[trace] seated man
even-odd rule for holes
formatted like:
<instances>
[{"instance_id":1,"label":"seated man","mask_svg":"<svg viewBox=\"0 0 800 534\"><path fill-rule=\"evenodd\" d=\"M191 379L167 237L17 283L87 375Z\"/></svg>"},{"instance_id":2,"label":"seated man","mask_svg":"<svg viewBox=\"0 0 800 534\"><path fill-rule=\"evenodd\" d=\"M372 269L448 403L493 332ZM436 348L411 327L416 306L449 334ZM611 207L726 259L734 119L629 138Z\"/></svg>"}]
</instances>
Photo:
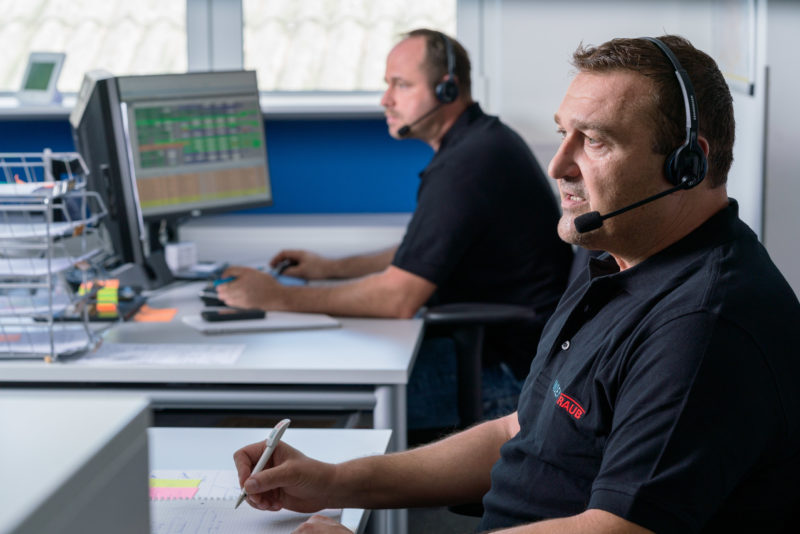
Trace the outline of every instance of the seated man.
<instances>
[{"instance_id":1,"label":"seated man","mask_svg":"<svg viewBox=\"0 0 800 534\"><path fill-rule=\"evenodd\" d=\"M558 209L552 190L529 148L519 136L497 119L484 113L471 97L469 56L460 44L436 31L418 30L410 32L388 55L385 78L388 86L382 98L390 135L396 138L417 138L429 144L436 154L421 175L416 208L400 246L375 254L332 260L304 251L284 250L272 260L273 265L288 259L297 263L284 274L309 278L362 278L341 285L318 287L290 287L279 284L268 274L242 267L231 267L222 275L236 277L235 281L218 287L219 296L230 306L362 316L410 318L424 305L463 302L493 302L519 304L534 308L544 323L554 309L566 285L572 250L557 238ZM445 427L456 424L455 356L443 340L427 340L418 356L409 385L408 400L418 402L409 408L409 428ZM502 330L487 335L484 380L489 415L508 414L516 407L516 397L535 350L539 330Z\"/></svg>"},{"instance_id":2,"label":"seated man","mask_svg":"<svg viewBox=\"0 0 800 534\"><path fill-rule=\"evenodd\" d=\"M738 218L736 201L727 198L725 184L735 138L732 100L727 84L713 60L681 37L665 36L658 42L646 39L616 39L595 48L579 48L572 59L578 70L555 117L563 141L548 170L558 182L563 210L558 232L564 240L608 253L594 259L568 289L547 325L520 397L518 411L419 449L335 465L315 462L282 443L265 471L249 476L264 443L247 446L233 456L250 503L257 508L311 511L327 507L390 508L484 500L481 528L513 532L672 533L709 532L779 532L796 494L800 471L800 357L800 303L751 230ZM673 193L604 221L601 216L667 190ZM328 520L313 518L314 532L345 532ZM666 45L689 75L679 86L675 63L659 46ZM687 130L685 105L693 109Z\"/></svg>"}]
</instances>

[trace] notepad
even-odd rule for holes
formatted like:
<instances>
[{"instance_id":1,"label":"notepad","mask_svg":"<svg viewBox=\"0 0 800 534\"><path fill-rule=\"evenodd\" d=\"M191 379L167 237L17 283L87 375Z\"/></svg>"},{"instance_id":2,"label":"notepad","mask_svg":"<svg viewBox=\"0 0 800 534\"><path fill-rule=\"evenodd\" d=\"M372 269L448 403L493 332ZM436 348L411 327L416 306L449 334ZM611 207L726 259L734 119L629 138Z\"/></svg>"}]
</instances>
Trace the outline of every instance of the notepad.
<instances>
[{"instance_id":1,"label":"notepad","mask_svg":"<svg viewBox=\"0 0 800 534\"><path fill-rule=\"evenodd\" d=\"M189 499L206 500L235 500L241 491L236 472L232 470L154 470L151 474L149 481L151 500L185 500Z\"/></svg>"},{"instance_id":2,"label":"notepad","mask_svg":"<svg viewBox=\"0 0 800 534\"><path fill-rule=\"evenodd\" d=\"M214 533L219 534L253 532L273 534L290 534L311 515L292 512L287 510L272 512L257 510L245 504L234 510L234 504L240 492L237 475L234 470L153 470L150 477L150 489L151 533L158 534ZM341 510L324 510L318 513L337 519L341 517Z\"/></svg>"},{"instance_id":3,"label":"notepad","mask_svg":"<svg viewBox=\"0 0 800 534\"><path fill-rule=\"evenodd\" d=\"M240 333L264 331L284 331L314 329L337 328L342 325L339 321L327 315L321 314L287 312L275 311L268 311L266 318L262 319L223 321L216 322L206 321L198 315L190 315L182 318L183 322L189 326L205 334L217 334Z\"/></svg>"},{"instance_id":4,"label":"notepad","mask_svg":"<svg viewBox=\"0 0 800 534\"><path fill-rule=\"evenodd\" d=\"M193 500L154 501L150 503L151 521L151 534L183 534L192 533L237 534L248 533L271 534L290 534L313 514L304 514L283 510L275 512L257 510L245 504L236 509L232 506L235 500ZM339 520L341 516L341 510L324 510L317 513Z\"/></svg>"}]
</instances>

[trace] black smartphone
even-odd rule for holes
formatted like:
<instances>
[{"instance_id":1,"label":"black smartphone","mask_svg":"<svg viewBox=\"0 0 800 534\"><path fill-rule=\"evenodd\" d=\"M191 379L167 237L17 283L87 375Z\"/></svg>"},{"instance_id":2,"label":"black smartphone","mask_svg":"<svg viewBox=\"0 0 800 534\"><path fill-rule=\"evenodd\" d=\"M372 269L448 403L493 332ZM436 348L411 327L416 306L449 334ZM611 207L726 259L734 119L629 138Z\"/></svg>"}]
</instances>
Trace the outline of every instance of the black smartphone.
<instances>
[{"instance_id":1,"label":"black smartphone","mask_svg":"<svg viewBox=\"0 0 800 534\"><path fill-rule=\"evenodd\" d=\"M204 320L213 322L237 320L256 319L262 319L266 317L266 311L254 309L220 308L215 309L201 310L201 316Z\"/></svg>"}]
</instances>

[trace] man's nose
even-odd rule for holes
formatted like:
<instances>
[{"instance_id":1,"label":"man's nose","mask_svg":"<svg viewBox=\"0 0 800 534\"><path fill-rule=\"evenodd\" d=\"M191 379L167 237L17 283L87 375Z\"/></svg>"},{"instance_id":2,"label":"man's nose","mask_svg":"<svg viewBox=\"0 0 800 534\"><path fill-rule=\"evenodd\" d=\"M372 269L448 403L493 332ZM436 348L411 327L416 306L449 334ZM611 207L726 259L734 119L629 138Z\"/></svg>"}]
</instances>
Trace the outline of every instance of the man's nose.
<instances>
[{"instance_id":1,"label":"man's nose","mask_svg":"<svg viewBox=\"0 0 800 534\"><path fill-rule=\"evenodd\" d=\"M550 177L557 180L561 178L572 177L578 176L580 171L573 155L574 148L567 138L565 139L559 147L556 153L551 160L548 166L548 173Z\"/></svg>"}]
</instances>

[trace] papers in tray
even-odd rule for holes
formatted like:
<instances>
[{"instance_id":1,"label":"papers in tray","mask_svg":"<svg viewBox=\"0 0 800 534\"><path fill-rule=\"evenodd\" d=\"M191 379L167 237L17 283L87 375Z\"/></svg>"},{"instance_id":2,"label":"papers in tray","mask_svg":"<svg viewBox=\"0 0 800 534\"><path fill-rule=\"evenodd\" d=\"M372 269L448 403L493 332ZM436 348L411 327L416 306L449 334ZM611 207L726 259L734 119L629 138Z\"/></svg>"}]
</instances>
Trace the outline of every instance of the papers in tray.
<instances>
[{"instance_id":1,"label":"papers in tray","mask_svg":"<svg viewBox=\"0 0 800 534\"><path fill-rule=\"evenodd\" d=\"M266 318L262 319L223 321L206 321L199 315L191 315L183 317L183 322L195 329L206 334L222 334L267 331L281 331L315 329L336 328L342 326L339 321L327 315L319 314L272 311L268 311Z\"/></svg>"}]
</instances>

